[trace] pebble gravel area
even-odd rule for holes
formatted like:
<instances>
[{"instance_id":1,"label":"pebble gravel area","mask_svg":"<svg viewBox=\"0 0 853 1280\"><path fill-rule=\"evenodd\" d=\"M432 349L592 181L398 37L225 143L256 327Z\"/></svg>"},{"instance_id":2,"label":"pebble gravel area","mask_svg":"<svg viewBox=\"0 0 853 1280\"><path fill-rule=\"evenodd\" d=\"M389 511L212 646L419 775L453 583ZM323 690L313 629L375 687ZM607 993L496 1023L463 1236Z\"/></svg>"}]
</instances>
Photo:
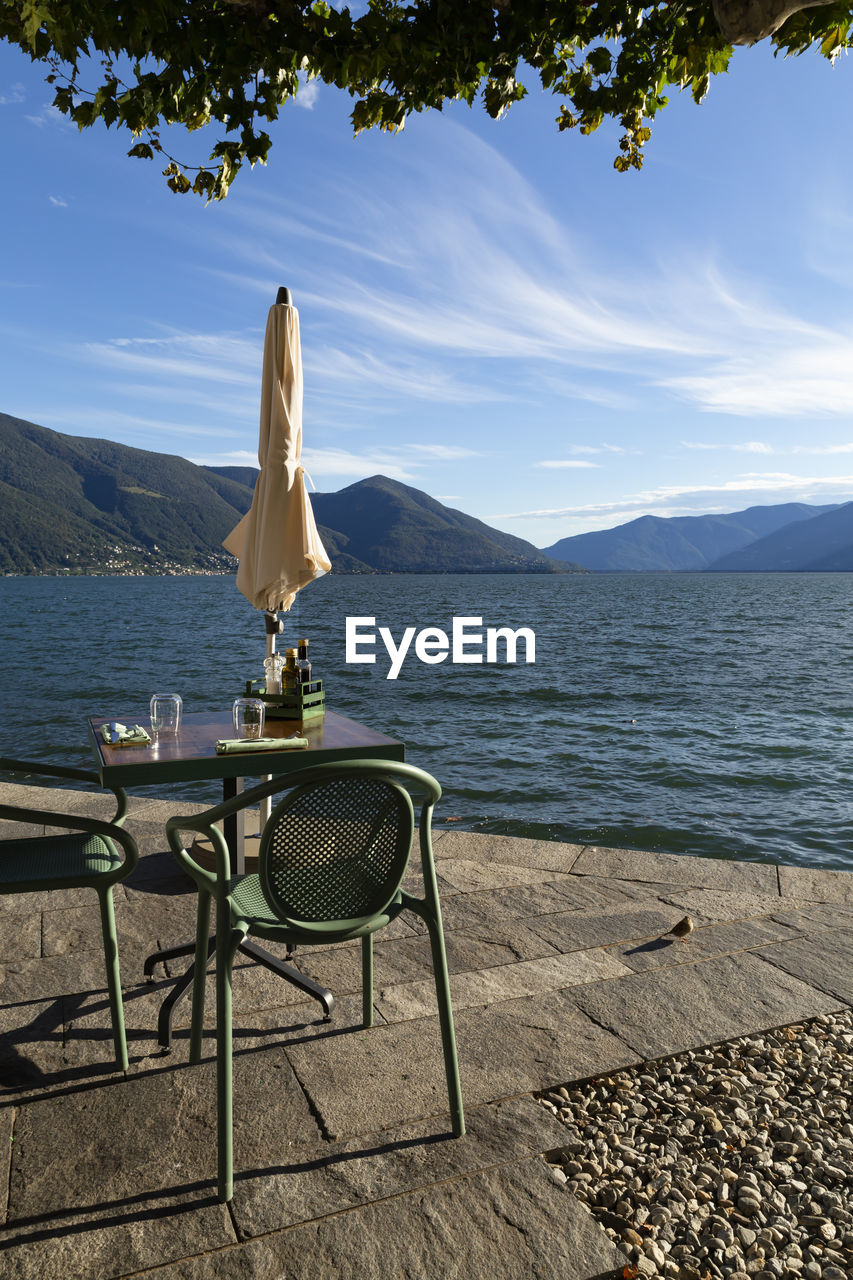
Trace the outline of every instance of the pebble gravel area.
<instances>
[{"instance_id":1,"label":"pebble gravel area","mask_svg":"<svg viewBox=\"0 0 853 1280\"><path fill-rule=\"evenodd\" d=\"M659 1276L687 1280L781 1280L853 1280L853 1012L846 1011L759 1035L752 1035L548 1092L540 1099L566 1126L566 1145L547 1154L555 1179L566 1186L629 1255L625 1276Z\"/></svg>"}]
</instances>

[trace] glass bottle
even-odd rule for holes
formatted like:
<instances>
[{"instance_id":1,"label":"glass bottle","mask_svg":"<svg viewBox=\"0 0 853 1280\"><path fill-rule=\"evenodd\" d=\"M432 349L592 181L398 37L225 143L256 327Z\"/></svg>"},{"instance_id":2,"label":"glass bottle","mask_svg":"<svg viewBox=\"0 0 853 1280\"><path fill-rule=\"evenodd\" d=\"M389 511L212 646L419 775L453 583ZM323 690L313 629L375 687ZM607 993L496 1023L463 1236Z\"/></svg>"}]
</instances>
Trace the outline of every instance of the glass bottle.
<instances>
[{"instance_id":1,"label":"glass bottle","mask_svg":"<svg viewBox=\"0 0 853 1280\"><path fill-rule=\"evenodd\" d=\"M301 639L298 643L297 662L298 678L300 685L306 685L310 683L311 677L312 666L308 656L308 639Z\"/></svg>"},{"instance_id":2,"label":"glass bottle","mask_svg":"<svg viewBox=\"0 0 853 1280\"><path fill-rule=\"evenodd\" d=\"M292 693L297 691L298 685L298 674L296 660L296 648L290 648L286 650L286 659L283 674L283 691Z\"/></svg>"}]
</instances>

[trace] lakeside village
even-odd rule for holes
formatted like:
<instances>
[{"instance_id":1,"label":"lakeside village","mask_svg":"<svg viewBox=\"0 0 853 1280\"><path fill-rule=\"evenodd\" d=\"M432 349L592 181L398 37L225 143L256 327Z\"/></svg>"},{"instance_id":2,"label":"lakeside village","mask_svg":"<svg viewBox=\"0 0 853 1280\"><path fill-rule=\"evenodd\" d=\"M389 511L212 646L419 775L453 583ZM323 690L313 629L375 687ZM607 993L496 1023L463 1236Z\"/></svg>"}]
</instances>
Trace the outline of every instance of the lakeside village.
<instances>
[{"instance_id":1,"label":"lakeside village","mask_svg":"<svg viewBox=\"0 0 853 1280\"><path fill-rule=\"evenodd\" d=\"M155 543L151 548L132 545L127 547L115 546L104 548L90 554L66 555L62 559L68 563L46 568L6 572L1 576L10 577L51 576L57 577L70 576L222 576L235 574L238 561L227 552L200 554L193 562L187 563L162 554Z\"/></svg>"}]
</instances>

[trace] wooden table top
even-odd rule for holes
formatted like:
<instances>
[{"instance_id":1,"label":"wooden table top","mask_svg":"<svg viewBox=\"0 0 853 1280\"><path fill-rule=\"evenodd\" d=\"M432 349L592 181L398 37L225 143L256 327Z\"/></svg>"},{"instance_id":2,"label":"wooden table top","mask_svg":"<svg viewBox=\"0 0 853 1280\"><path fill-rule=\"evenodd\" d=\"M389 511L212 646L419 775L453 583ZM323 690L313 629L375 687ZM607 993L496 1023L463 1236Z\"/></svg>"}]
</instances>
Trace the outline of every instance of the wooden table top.
<instances>
[{"instance_id":1,"label":"wooden table top","mask_svg":"<svg viewBox=\"0 0 853 1280\"><path fill-rule=\"evenodd\" d=\"M87 722L101 783L128 786L207 779L280 774L330 760L369 758L405 760L404 744L357 722L327 710L325 716L305 723L282 720L267 721L263 736L287 738L297 732L308 740L308 749L291 749L215 754L216 740L234 738L230 709L221 712L184 714L177 737L164 738L142 747L107 746L100 735L101 726L113 720L131 726L138 723L150 731L150 719L124 714L93 717Z\"/></svg>"}]
</instances>

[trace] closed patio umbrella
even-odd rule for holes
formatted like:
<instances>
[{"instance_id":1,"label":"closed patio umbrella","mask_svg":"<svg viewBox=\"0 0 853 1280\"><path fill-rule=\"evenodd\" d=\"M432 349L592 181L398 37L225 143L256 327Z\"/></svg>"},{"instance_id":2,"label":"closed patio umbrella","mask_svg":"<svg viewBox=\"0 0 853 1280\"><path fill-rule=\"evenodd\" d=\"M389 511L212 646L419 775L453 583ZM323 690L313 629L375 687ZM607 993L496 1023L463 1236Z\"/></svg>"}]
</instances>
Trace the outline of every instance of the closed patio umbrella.
<instances>
[{"instance_id":1,"label":"closed patio umbrella","mask_svg":"<svg viewBox=\"0 0 853 1280\"><path fill-rule=\"evenodd\" d=\"M317 530L301 463L303 387L299 319L288 289L281 288L268 314L264 347L260 414L259 471L251 508L222 544L240 560L235 584L255 608L265 610L267 619L267 657L275 651L275 635L282 629L276 612L288 610L300 589L332 568Z\"/></svg>"}]
</instances>

